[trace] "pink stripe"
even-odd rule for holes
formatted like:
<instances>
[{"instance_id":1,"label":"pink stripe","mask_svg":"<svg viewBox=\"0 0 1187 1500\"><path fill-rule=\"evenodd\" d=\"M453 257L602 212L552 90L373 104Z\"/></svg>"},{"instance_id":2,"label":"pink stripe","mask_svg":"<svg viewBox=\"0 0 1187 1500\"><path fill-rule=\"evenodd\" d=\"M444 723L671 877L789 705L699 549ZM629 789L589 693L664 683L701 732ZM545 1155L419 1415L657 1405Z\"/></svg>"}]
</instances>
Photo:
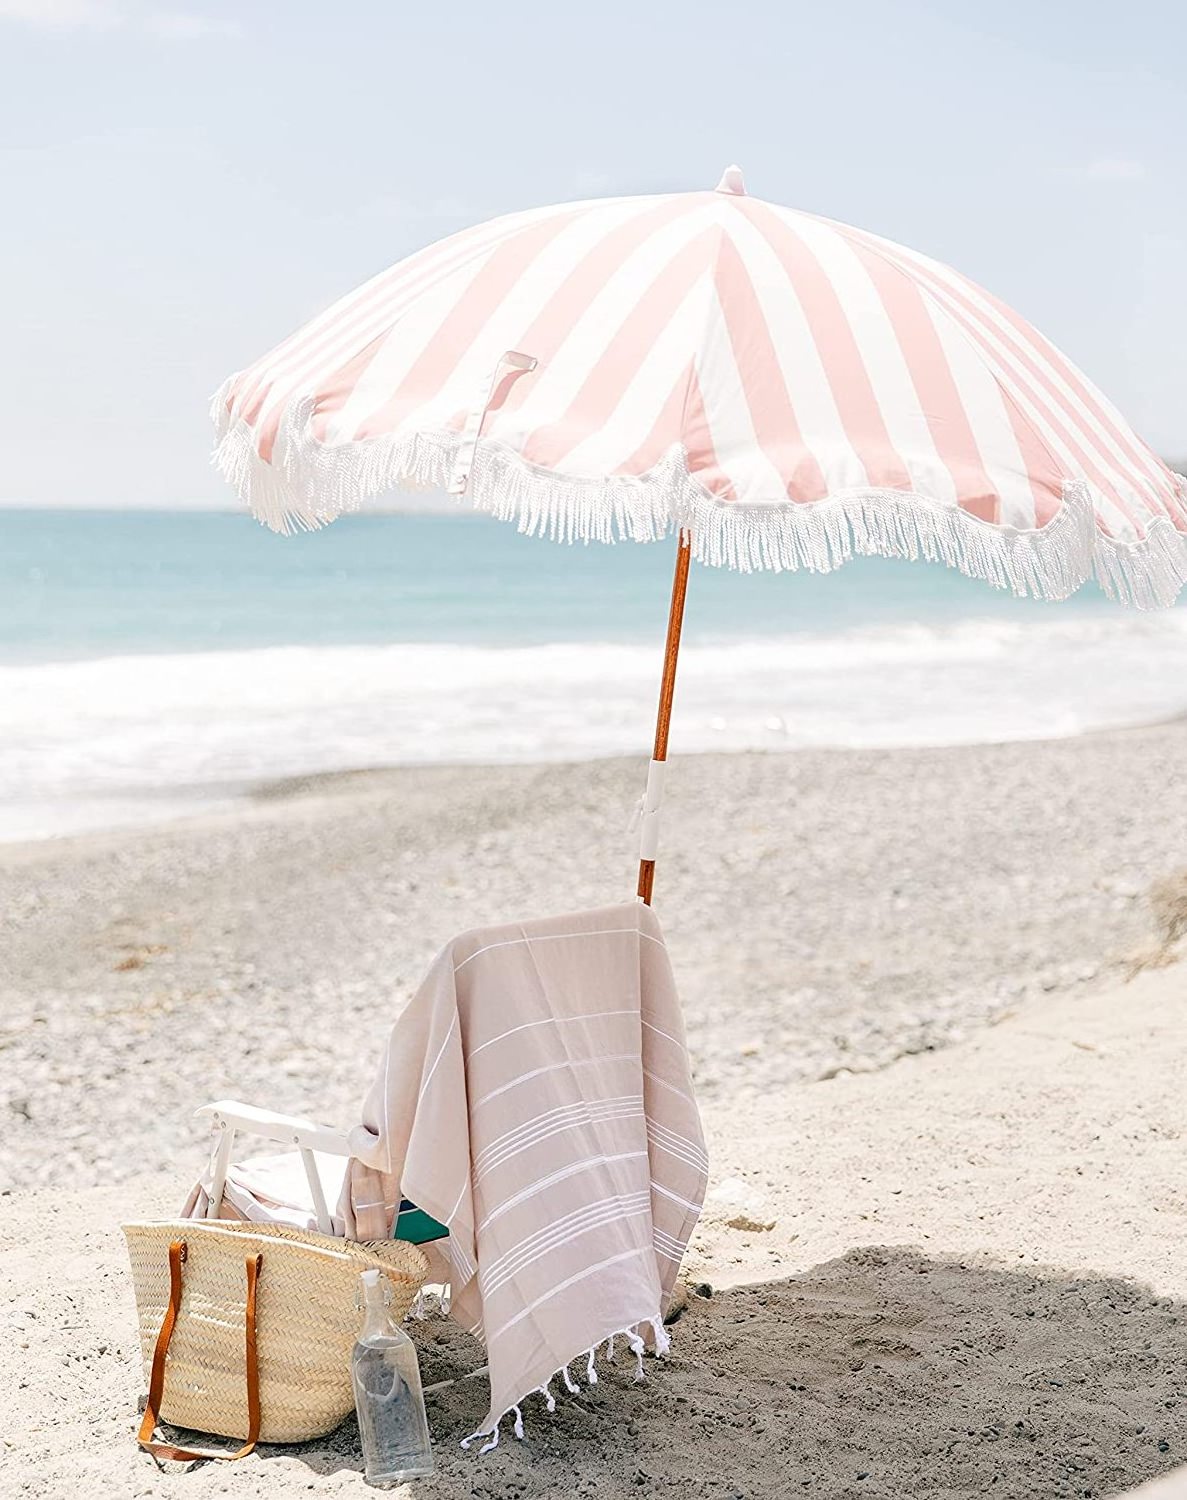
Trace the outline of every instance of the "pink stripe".
<instances>
[{"instance_id":1,"label":"pink stripe","mask_svg":"<svg viewBox=\"0 0 1187 1500\"><path fill-rule=\"evenodd\" d=\"M521 231L498 247L448 312L396 389L351 433L345 434L347 440L362 440L393 431L409 407L433 401L481 333L493 310L497 308L544 249L577 217L578 209L553 216ZM504 351L492 352L492 359Z\"/></svg>"},{"instance_id":2,"label":"pink stripe","mask_svg":"<svg viewBox=\"0 0 1187 1500\"><path fill-rule=\"evenodd\" d=\"M897 266L862 245L853 245L886 311L915 388L936 452L951 476L960 507L988 522L1001 521L1001 499L981 460L977 442L945 352L917 283ZM1038 506L1040 476L1029 472L1027 477Z\"/></svg>"},{"instance_id":3,"label":"pink stripe","mask_svg":"<svg viewBox=\"0 0 1187 1500\"><path fill-rule=\"evenodd\" d=\"M575 266L573 272L548 301L518 341L519 346L537 356L541 369L545 370L607 282L654 233L694 210L680 200L666 200L658 206L641 213L613 231ZM524 382L512 388L497 420L492 421L489 430L492 436L498 436L503 415L516 412L530 392L530 383Z\"/></svg>"},{"instance_id":4,"label":"pink stripe","mask_svg":"<svg viewBox=\"0 0 1187 1500\"><path fill-rule=\"evenodd\" d=\"M999 384L1004 405L1030 480L1035 507L1036 527L1046 526L1063 507L1063 479L1062 470L1027 417L1018 406L1011 392Z\"/></svg>"},{"instance_id":5,"label":"pink stripe","mask_svg":"<svg viewBox=\"0 0 1187 1500\"><path fill-rule=\"evenodd\" d=\"M378 336L324 380L319 382L314 398L315 404L312 428L316 440L324 443L328 436L329 425L335 414L343 408L361 377L391 336L390 331ZM263 439L261 439L261 453L263 457Z\"/></svg>"},{"instance_id":6,"label":"pink stripe","mask_svg":"<svg viewBox=\"0 0 1187 1500\"><path fill-rule=\"evenodd\" d=\"M622 324L615 330L607 330L608 342L562 417L527 434L521 450L528 461L545 466L557 466L590 432L609 420L655 339L670 321L695 281L704 274L710 261L710 246L719 232L707 228L675 254L637 300Z\"/></svg>"},{"instance_id":7,"label":"pink stripe","mask_svg":"<svg viewBox=\"0 0 1187 1500\"><path fill-rule=\"evenodd\" d=\"M683 421L692 372L691 362L677 378L651 431L632 455L612 472L637 476L644 474L658 463L676 443L684 442Z\"/></svg>"},{"instance_id":8,"label":"pink stripe","mask_svg":"<svg viewBox=\"0 0 1187 1500\"><path fill-rule=\"evenodd\" d=\"M1169 469L1130 429L1119 425L1102 407L1096 394L1086 382L1075 365L1010 307L982 288L960 276L961 281L972 287L1006 320L1040 357L1056 369L1064 381L1132 463L1145 473L1147 483L1151 483L1168 496L1174 491Z\"/></svg>"},{"instance_id":9,"label":"pink stripe","mask_svg":"<svg viewBox=\"0 0 1187 1500\"><path fill-rule=\"evenodd\" d=\"M315 399L312 429L317 442L325 442L330 417L345 401L361 376L384 344L385 336L380 335L373 340L323 382ZM278 402L260 426L256 438L257 450L264 461L271 462L279 426L287 410L287 402Z\"/></svg>"},{"instance_id":10,"label":"pink stripe","mask_svg":"<svg viewBox=\"0 0 1187 1500\"><path fill-rule=\"evenodd\" d=\"M993 330L1011 349L1045 399L1036 399L1033 389L1027 392L1032 402L1039 407L1046 422L1057 434L1085 475L1135 524L1141 519L1132 515L1132 508L1118 492L1114 480L1101 468L1105 461L1097 450L1095 441L1066 403L1040 364L1006 331ZM995 352L982 320L984 316L961 290L948 285L927 268L912 263L904 267L908 275L915 275L935 290L947 312L970 336L993 364L1000 364L1001 357ZM866 242L866 236L849 230L850 242ZM1140 489L1146 482L1133 474L1127 477ZM1017 380L1006 371L1004 379Z\"/></svg>"},{"instance_id":11,"label":"pink stripe","mask_svg":"<svg viewBox=\"0 0 1187 1500\"><path fill-rule=\"evenodd\" d=\"M397 262L363 287L341 299L323 314L310 320L254 364L240 378L240 416L252 424L270 389L283 379L325 353L327 345L351 333L387 298L422 272L447 258L455 240L472 237L475 231L471 230L443 242L428 246Z\"/></svg>"},{"instance_id":12,"label":"pink stripe","mask_svg":"<svg viewBox=\"0 0 1187 1500\"><path fill-rule=\"evenodd\" d=\"M339 313L333 310L319 327L314 319L252 367L254 374L250 395L245 390L240 415L252 425L272 390L284 387L286 396L316 374L318 363L335 356L335 350L350 349L357 339L370 340L381 333L423 290L479 257L516 231L504 227L502 234L493 232L501 220L459 233L402 259L357 294L344 300Z\"/></svg>"},{"instance_id":13,"label":"pink stripe","mask_svg":"<svg viewBox=\"0 0 1187 1500\"><path fill-rule=\"evenodd\" d=\"M685 411L684 436L689 473L705 488L725 503L735 501L737 497L731 480L720 464L712 441L711 430L698 378L694 368L690 374Z\"/></svg>"},{"instance_id":14,"label":"pink stripe","mask_svg":"<svg viewBox=\"0 0 1187 1500\"><path fill-rule=\"evenodd\" d=\"M739 201L739 206L765 238L779 260L797 294L818 351L850 446L859 455L871 486L907 490L913 488L909 470L890 439L879 404L846 313L829 278L811 250L792 228L765 204L750 198Z\"/></svg>"},{"instance_id":15,"label":"pink stripe","mask_svg":"<svg viewBox=\"0 0 1187 1500\"><path fill-rule=\"evenodd\" d=\"M718 255L716 284L723 315L756 438L783 481L787 497L800 503L821 499L828 493L828 482L814 454L806 447L763 312L747 271L731 238L723 236Z\"/></svg>"}]
</instances>

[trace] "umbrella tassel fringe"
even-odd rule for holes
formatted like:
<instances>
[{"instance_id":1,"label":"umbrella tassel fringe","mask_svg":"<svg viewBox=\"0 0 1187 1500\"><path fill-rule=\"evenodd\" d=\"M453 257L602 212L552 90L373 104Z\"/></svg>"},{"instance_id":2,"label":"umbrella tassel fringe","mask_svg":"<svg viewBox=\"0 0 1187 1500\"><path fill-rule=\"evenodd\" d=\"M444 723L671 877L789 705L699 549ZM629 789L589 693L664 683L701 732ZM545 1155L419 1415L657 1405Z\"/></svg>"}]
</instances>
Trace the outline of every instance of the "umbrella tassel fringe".
<instances>
[{"instance_id":1,"label":"umbrella tassel fringe","mask_svg":"<svg viewBox=\"0 0 1187 1500\"><path fill-rule=\"evenodd\" d=\"M690 477L679 445L644 476L569 477L536 467L495 441L478 439L464 499L527 533L565 542L655 541L679 528L690 532L694 558L738 571L831 571L858 554L939 561L1016 594L1060 601L1094 576L1109 598L1143 609L1169 606L1187 580L1187 536L1167 517L1156 518L1139 541L1120 541L1107 536L1095 522L1092 488L1082 479L1065 482L1060 512L1044 527L1020 530L993 524L928 496L888 489L847 490L813 502L760 505L720 500ZM257 433L230 410L231 380L214 397L211 409L220 435L213 462L262 522L281 533L315 529L387 490L445 490L460 437L455 432L415 433L338 446L320 442L312 432L313 402L293 402L280 425L270 463L256 449ZM1177 476L1182 501L1187 505L1187 479Z\"/></svg>"}]
</instances>

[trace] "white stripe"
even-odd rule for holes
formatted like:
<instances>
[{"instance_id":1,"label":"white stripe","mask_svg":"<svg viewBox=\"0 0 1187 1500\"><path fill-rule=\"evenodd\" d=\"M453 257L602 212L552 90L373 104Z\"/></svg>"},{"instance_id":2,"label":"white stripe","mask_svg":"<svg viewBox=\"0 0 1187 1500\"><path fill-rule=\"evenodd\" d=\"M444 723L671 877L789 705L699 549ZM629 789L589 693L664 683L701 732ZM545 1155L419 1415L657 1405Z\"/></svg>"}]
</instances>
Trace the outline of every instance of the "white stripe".
<instances>
[{"instance_id":1,"label":"white stripe","mask_svg":"<svg viewBox=\"0 0 1187 1500\"><path fill-rule=\"evenodd\" d=\"M497 428L501 440L517 443L529 441L533 432L562 418L608 345L632 315L650 286L688 245L719 221L717 205L688 212L658 229L626 257L591 299L586 309L555 352L541 367L540 376L520 408Z\"/></svg>"},{"instance_id":2,"label":"white stripe","mask_svg":"<svg viewBox=\"0 0 1187 1500\"><path fill-rule=\"evenodd\" d=\"M587 1118L593 1109L605 1107L642 1107L642 1095L617 1096L592 1103L583 1099L567 1105L559 1106L531 1117L488 1143L474 1160L479 1164L492 1152L500 1150L504 1145L535 1128L538 1124L556 1119L576 1116Z\"/></svg>"},{"instance_id":3,"label":"white stripe","mask_svg":"<svg viewBox=\"0 0 1187 1500\"><path fill-rule=\"evenodd\" d=\"M603 209L588 211L569 223L534 258L508 292L493 306L475 329L474 338L437 395L417 408L414 425L425 431L444 424L459 409L473 404L473 393L493 363L506 349L533 355L537 352L523 345L533 323L573 275L580 275L583 264L618 227L641 215L637 200L616 200Z\"/></svg>"},{"instance_id":4,"label":"white stripe","mask_svg":"<svg viewBox=\"0 0 1187 1500\"><path fill-rule=\"evenodd\" d=\"M679 1048L682 1054L686 1055L687 1050L684 1042L644 1019L642 1023L644 1027L671 1042Z\"/></svg>"},{"instance_id":5,"label":"white stripe","mask_svg":"<svg viewBox=\"0 0 1187 1500\"><path fill-rule=\"evenodd\" d=\"M472 1112L521 1084L552 1072L595 1066L610 1062L631 1062L637 1060L638 1053L600 1055L595 1057L566 1059L561 1062L540 1067L522 1074L480 1097L471 1108Z\"/></svg>"},{"instance_id":6,"label":"white stripe","mask_svg":"<svg viewBox=\"0 0 1187 1500\"><path fill-rule=\"evenodd\" d=\"M455 966L454 971L455 975L476 958L487 952L503 948L547 941L557 941L573 938L582 938L626 934L650 941L661 947L665 946L662 941L636 927L622 929L601 929L551 934L538 934L530 938L526 935L489 944L477 950Z\"/></svg>"},{"instance_id":7,"label":"white stripe","mask_svg":"<svg viewBox=\"0 0 1187 1500\"><path fill-rule=\"evenodd\" d=\"M665 1125L658 1120L652 1119L649 1123L648 1129L663 1137L694 1150L704 1156L703 1147L698 1138L687 1136Z\"/></svg>"},{"instance_id":8,"label":"white stripe","mask_svg":"<svg viewBox=\"0 0 1187 1500\"><path fill-rule=\"evenodd\" d=\"M243 372L243 389L232 410L241 412L244 396L254 392L262 380L277 380L307 366L312 367L320 352L368 327L370 319L390 307L393 299L487 248L497 236L491 234L492 224L476 226L448 239L424 247L378 273L317 314Z\"/></svg>"},{"instance_id":9,"label":"white stripe","mask_svg":"<svg viewBox=\"0 0 1187 1500\"><path fill-rule=\"evenodd\" d=\"M835 290L861 356L892 447L906 464L915 491L955 507L958 495L953 478L937 452L922 405L892 321L869 274L850 244L830 227L808 215L788 216Z\"/></svg>"},{"instance_id":10,"label":"white stripe","mask_svg":"<svg viewBox=\"0 0 1187 1500\"><path fill-rule=\"evenodd\" d=\"M481 1165L492 1152L496 1152L541 1125L557 1120L572 1118L589 1119L594 1111L601 1109L642 1108L642 1095L617 1096L604 1100L592 1102L583 1099L567 1105L559 1106L531 1117L492 1141L475 1157L475 1165Z\"/></svg>"},{"instance_id":11,"label":"white stripe","mask_svg":"<svg viewBox=\"0 0 1187 1500\"><path fill-rule=\"evenodd\" d=\"M670 1091L691 1105L694 1111L696 1110L696 1102L692 1095L680 1089L669 1080L645 1068L643 1072L645 1077L650 1079L658 1085Z\"/></svg>"},{"instance_id":12,"label":"white stripe","mask_svg":"<svg viewBox=\"0 0 1187 1500\"><path fill-rule=\"evenodd\" d=\"M360 427L389 399L426 350L437 331L497 251L493 250L458 267L442 280L410 297L407 306L388 319L384 340L357 379L344 404L328 420L325 439L327 447L354 441ZM315 385L324 382L338 365L329 363L320 371Z\"/></svg>"},{"instance_id":13,"label":"white stripe","mask_svg":"<svg viewBox=\"0 0 1187 1500\"><path fill-rule=\"evenodd\" d=\"M472 1049L467 1056L471 1060L484 1050L496 1043L526 1030L548 1025L567 1024L614 1016L638 1016L638 1009L622 1009L589 1013L572 1016L551 1016L529 1023L525 1023L498 1034Z\"/></svg>"},{"instance_id":14,"label":"white stripe","mask_svg":"<svg viewBox=\"0 0 1187 1500\"><path fill-rule=\"evenodd\" d=\"M418 1105L424 1098L425 1094L448 1045L457 1027L458 1019L456 1010L451 1018L450 1025L436 1057L423 1081L418 1096Z\"/></svg>"},{"instance_id":15,"label":"white stripe","mask_svg":"<svg viewBox=\"0 0 1187 1500\"><path fill-rule=\"evenodd\" d=\"M461 1280L467 1283L475 1274L476 1268L453 1235L447 1237L443 1244L446 1255L458 1272Z\"/></svg>"},{"instance_id":16,"label":"white stripe","mask_svg":"<svg viewBox=\"0 0 1187 1500\"><path fill-rule=\"evenodd\" d=\"M659 1183L652 1181L652 1191L669 1200L672 1201L699 1216L701 1209L701 1205L690 1201L663 1187Z\"/></svg>"},{"instance_id":17,"label":"white stripe","mask_svg":"<svg viewBox=\"0 0 1187 1500\"><path fill-rule=\"evenodd\" d=\"M575 1130L591 1130L596 1134L596 1126L642 1117L643 1111L639 1107L619 1106L613 1109L602 1110L593 1115L576 1115L534 1127L496 1153L485 1155L483 1161L475 1163L476 1182L495 1168L513 1160L524 1152L557 1135ZM599 1139L590 1144L603 1144Z\"/></svg>"},{"instance_id":18,"label":"white stripe","mask_svg":"<svg viewBox=\"0 0 1187 1500\"><path fill-rule=\"evenodd\" d=\"M557 1237L552 1243L540 1247L538 1252L527 1256L487 1284L482 1282L482 1292L484 1300L495 1296L509 1283L513 1283L532 1267L550 1255L563 1250L582 1237L596 1231L606 1230L609 1226L649 1215L649 1205L644 1203L632 1208L618 1208L601 1214L588 1222L578 1226L566 1237ZM620 1233L617 1237L619 1244L626 1236Z\"/></svg>"},{"instance_id":19,"label":"white stripe","mask_svg":"<svg viewBox=\"0 0 1187 1500\"><path fill-rule=\"evenodd\" d=\"M760 444L752 422L744 384L736 364L724 312L714 286L710 296L696 366L703 404L717 463L730 482L740 502L782 502L788 499L787 483Z\"/></svg>"},{"instance_id":20,"label":"white stripe","mask_svg":"<svg viewBox=\"0 0 1187 1500\"><path fill-rule=\"evenodd\" d=\"M672 1156L700 1169L705 1169L708 1165L707 1157L696 1146L694 1142L689 1141L670 1132L661 1132L653 1124L648 1126L648 1138L661 1150Z\"/></svg>"},{"instance_id":21,"label":"white stripe","mask_svg":"<svg viewBox=\"0 0 1187 1500\"><path fill-rule=\"evenodd\" d=\"M476 1233L480 1234L505 1213L557 1183L587 1170L613 1162L648 1158L645 1150L611 1155L597 1155L571 1164L547 1176L537 1179L519 1192L500 1202L483 1220L477 1227Z\"/></svg>"},{"instance_id":22,"label":"white stripe","mask_svg":"<svg viewBox=\"0 0 1187 1500\"><path fill-rule=\"evenodd\" d=\"M812 453L831 490L868 485L868 476L860 455L852 446L836 403L822 356L791 276L765 235L743 214L731 216L730 232L763 313L783 379L806 448Z\"/></svg>"},{"instance_id":23,"label":"white stripe","mask_svg":"<svg viewBox=\"0 0 1187 1500\"><path fill-rule=\"evenodd\" d=\"M924 286L917 286L943 350L957 394L973 434L981 464L1001 503L1000 522L1026 530L1037 525L1035 501L1026 463L1010 420L1002 389L968 335L958 327Z\"/></svg>"},{"instance_id":24,"label":"white stripe","mask_svg":"<svg viewBox=\"0 0 1187 1500\"><path fill-rule=\"evenodd\" d=\"M680 374L688 369L703 321L711 284L707 273L696 280L657 339L652 342L625 387L614 409L597 422L578 445L551 467L567 475L598 477L615 472L634 454L652 432ZM670 441L679 441L680 434L674 431Z\"/></svg>"},{"instance_id":25,"label":"white stripe","mask_svg":"<svg viewBox=\"0 0 1187 1500\"><path fill-rule=\"evenodd\" d=\"M652 1253L648 1247L634 1247L585 1268L551 1288L534 1301L523 1308L493 1333L489 1334L486 1342L488 1350L494 1341L543 1305L575 1285L613 1265L618 1264L625 1260ZM655 1318L647 1317L638 1321L656 1322Z\"/></svg>"},{"instance_id":26,"label":"white stripe","mask_svg":"<svg viewBox=\"0 0 1187 1500\"><path fill-rule=\"evenodd\" d=\"M601 1205L589 1205L578 1215L572 1215L563 1226L550 1226L548 1235L539 1235L533 1245L524 1244L509 1252L497 1268L484 1269L479 1276L479 1285L484 1297L492 1295L527 1269L591 1231L650 1212L650 1199L645 1196L621 1200L615 1199Z\"/></svg>"},{"instance_id":27,"label":"white stripe","mask_svg":"<svg viewBox=\"0 0 1187 1500\"><path fill-rule=\"evenodd\" d=\"M514 1246L489 1267L484 1267L479 1276L479 1284L484 1297L492 1295L528 1268L583 1235L612 1223L650 1213L650 1197L645 1194L621 1195L589 1205L548 1225L536 1234Z\"/></svg>"},{"instance_id":28,"label":"white stripe","mask_svg":"<svg viewBox=\"0 0 1187 1500\"><path fill-rule=\"evenodd\" d=\"M685 1135L664 1127L651 1120L648 1124L648 1130L654 1133L657 1138L679 1150L695 1153L700 1165L708 1165L701 1138L691 1135Z\"/></svg>"},{"instance_id":29,"label":"white stripe","mask_svg":"<svg viewBox=\"0 0 1187 1500\"><path fill-rule=\"evenodd\" d=\"M984 357L998 373L998 377L1019 405L1037 414L1049 447L1058 443L1062 459L1072 475L1087 477L1085 464L1070 451L1072 441L1087 451L1092 463L1119 494L1135 502L1139 511L1146 511L1149 501L1134 489L1132 467L1127 477L1119 474L1094 440L1093 434L1061 405L1025 367L1008 340L1000 336L991 323L965 308L945 290L932 288L933 293L957 323L969 331L969 336L983 341ZM1130 524L1109 497L1102 496L1126 527Z\"/></svg>"},{"instance_id":30,"label":"white stripe","mask_svg":"<svg viewBox=\"0 0 1187 1500\"><path fill-rule=\"evenodd\" d=\"M515 1159L525 1151L568 1131L588 1128L595 1125L616 1123L620 1121L644 1117L641 1108L630 1109L620 1108L600 1112L592 1119L580 1116L554 1122L515 1142L498 1154L489 1158L480 1165L475 1164L475 1184L481 1181L494 1170Z\"/></svg>"},{"instance_id":31,"label":"white stripe","mask_svg":"<svg viewBox=\"0 0 1187 1500\"><path fill-rule=\"evenodd\" d=\"M317 386L383 333L422 295L456 271L486 261L503 242L558 210L554 208L514 215L482 225L412 255L337 302L321 316L318 334L311 344L304 340L309 324L279 348L260 362L262 376L273 384L254 422L257 431L278 403ZM390 282L371 306L361 307L366 293L386 280Z\"/></svg>"},{"instance_id":32,"label":"white stripe","mask_svg":"<svg viewBox=\"0 0 1187 1500\"><path fill-rule=\"evenodd\" d=\"M705 1170L706 1164L688 1153L681 1150L672 1144L663 1141L649 1134L648 1138L650 1143L659 1151L671 1157L700 1172Z\"/></svg>"},{"instance_id":33,"label":"white stripe","mask_svg":"<svg viewBox=\"0 0 1187 1500\"><path fill-rule=\"evenodd\" d=\"M1064 477L1085 476L1084 464L1072 453L1062 431L1071 428L1075 439L1085 446L1092 447L1069 418L1052 406L1051 398L1037 388L1033 379L1019 374L1007 350L989 329L982 326L941 289L933 289L933 294L958 325L967 329L972 324L971 335L981 341L982 357L1002 388L1008 393L1041 440L1066 472ZM1118 504L1094 483L1093 494L1097 511L1103 516L1115 536L1131 533L1133 525ZM1102 462L1097 465L1109 474L1108 466ZM1053 425L1053 420L1061 423L1059 428Z\"/></svg>"},{"instance_id":34,"label":"white stripe","mask_svg":"<svg viewBox=\"0 0 1187 1500\"><path fill-rule=\"evenodd\" d=\"M1142 483L1154 484L1161 493L1169 494L1169 482L1163 470L1123 417L1096 386L1057 349L1033 329L1034 340L1028 338L988 300L977 285L941 263L902 247L880 242L890 252L929 271L948 288L959 290L974 306L981 317L1001 335L1010 349L1024 352L1035 365L1042 369L1072 412L1061 412L1064 422L1084 428L1084 439L1096 454L1100 468L1108 468L1116 462L1128 476L1130 485L1134 482L1135 463L1082 400L1062 373L1065 368L1073 368L1077 377L1110 419L1132 444L1139 457L1135 472ZM1019 377L1033 381L1034 377L1024 373L1019 362Z\"/></svg>"},{"instance_id":35,"label":"white stripe","mask_svg":"<svg viewBox=\"0 0 1187 1500\"><path fill-rule=\"evenodd\" d=\"M649 1191L642 1190L631 1193L612 1193L601 1199L585 1203L558 1218L550 1220L522 1239L511 1244L494 1260L484 1266L479 1284L485 1287L489 1278L503 1270L524 1254L530 1254L551 1240L553 1236L583 1224L592 1217L607 1212L617 1212L625 1208L649 1207L650 1203Z\"/></svg>"}]
</instances>

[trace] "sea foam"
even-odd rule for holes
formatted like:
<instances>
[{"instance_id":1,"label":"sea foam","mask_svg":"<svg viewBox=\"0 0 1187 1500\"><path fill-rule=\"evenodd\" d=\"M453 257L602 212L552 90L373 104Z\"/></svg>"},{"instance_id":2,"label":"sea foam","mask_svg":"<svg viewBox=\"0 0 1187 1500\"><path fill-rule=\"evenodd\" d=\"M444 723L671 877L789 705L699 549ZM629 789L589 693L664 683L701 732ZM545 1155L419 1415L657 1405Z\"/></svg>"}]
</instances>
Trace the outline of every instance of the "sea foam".
<instances>
[{"instance_id":1,"label":"sea foam","mask_svg":"<svg viewBox=\"0 0 1187 1500\"><path fill-rule=\"evenodd\" d=\"M0 665L0 838L26 838L168 815L225 800L272 779L322 771L416 763L541 761L648 752L662 646L653 644L587 643L490 647L456 644L293 646ZM1061 736L1157 718L1187 708L1187 612L1143 616L1096 612L1015 620L966 618L949 624L879 626L827 635L689 642L681 654L672 751L940 745Z\"/></svg>"}]
</instances>

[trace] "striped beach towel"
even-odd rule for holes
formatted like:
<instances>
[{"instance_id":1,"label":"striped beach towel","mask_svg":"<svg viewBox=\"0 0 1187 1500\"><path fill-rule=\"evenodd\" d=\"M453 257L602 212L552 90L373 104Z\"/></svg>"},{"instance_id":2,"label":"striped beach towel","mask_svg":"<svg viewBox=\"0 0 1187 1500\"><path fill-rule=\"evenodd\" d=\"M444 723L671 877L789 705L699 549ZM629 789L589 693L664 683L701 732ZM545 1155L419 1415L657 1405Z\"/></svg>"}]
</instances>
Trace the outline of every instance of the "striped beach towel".
<instances>
[{"instance_id":1,"label":"striped beach towel","mask_svg":"<svg viewBox=\"0 0 1187 1500\"><path fill-rule=\"evenodd\" d=\"M569 1365L580 1357L592 1383L599 1348L631 1350L640 1376L645 1346L663 1354L670 1342L661 1317L703 1200L707 1165L675 987L658 920L647 906L634 904L464 934L447 945L391 1032L384 1063L364 1106L364 1124L351 1133L352 1158L340 1210L351 1234L363 1240L386 1236L403 1196L448 1227L449 1237L425 1248L446 1258L453 1316L486 1344L492 1406L476 1437L497 1444L500 1420L510 1414L522 1436L522 1403L535 1391L553 1409L552 1379L576 1390Z\"/></svg>"}]
</instances>

